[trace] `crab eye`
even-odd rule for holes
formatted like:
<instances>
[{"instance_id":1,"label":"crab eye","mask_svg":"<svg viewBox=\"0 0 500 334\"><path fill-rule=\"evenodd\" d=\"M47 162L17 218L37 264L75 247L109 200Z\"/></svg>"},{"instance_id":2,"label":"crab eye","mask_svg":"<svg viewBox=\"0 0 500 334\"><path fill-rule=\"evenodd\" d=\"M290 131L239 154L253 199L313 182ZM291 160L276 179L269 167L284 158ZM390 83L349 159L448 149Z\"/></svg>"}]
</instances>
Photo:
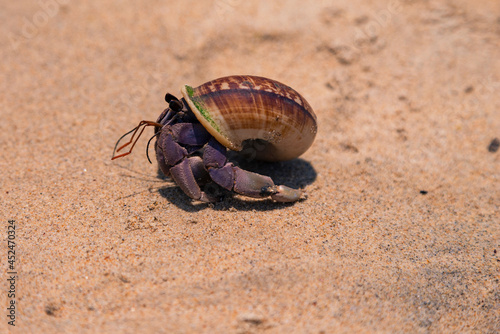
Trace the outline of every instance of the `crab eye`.
<instances>
[{"instance_id":1,"label":"crab eye","mask_svg":"<svg viewBox=\"0 0 500 334\"><path fill-rule=\"evenodd\" d=\"M173 95L169 93L168 92L165 96L165 100L168 104L169 103L174 100L178 100L177 101L179 100Z\"/></svg>"},{"instance_id":2,"label":"crab eye","mask_svg":"<svg viewBox=\"0 0 500 334\"><path fill-rule=\"evenodd\" d=\"M183 109L183 104L178 100L177 99L169 102L169 108L173 110L174 112L178 112Z\"/></svg>"}]
</instances>

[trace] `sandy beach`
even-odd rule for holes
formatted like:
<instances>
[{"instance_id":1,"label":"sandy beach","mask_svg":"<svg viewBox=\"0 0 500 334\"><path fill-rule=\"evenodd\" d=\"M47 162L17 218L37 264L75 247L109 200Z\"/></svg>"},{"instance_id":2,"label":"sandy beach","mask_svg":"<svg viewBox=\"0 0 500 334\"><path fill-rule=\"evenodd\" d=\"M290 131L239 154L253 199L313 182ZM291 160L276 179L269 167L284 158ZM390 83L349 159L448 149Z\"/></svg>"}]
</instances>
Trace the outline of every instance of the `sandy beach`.
<instances>
[{"instance_id":1,"label":"sandy beach","mask_svg":"<svg viewBox=\"0 0 500 334\"><path fill-rule=\"evenodd\" d=\"M500 138L500 2L488 0L466 1L381 0L325 1L104 1L23 1L2 3L1 19L0 108L0 212L2 219L0 300L3 308L0 333L500 333L500 151L494 140ZM214 205L190 200L174 182L160 174L155 157L150 165L144 152L152 129L140 140L130 156L110 161L116 140L143 120L155 121L165 107L165 92L179 96L182 84L197 86L213 79L238 73L272 78L289 85L305 97L317 114L318 130L315 142L300 158L284 162L239 161L244 168L269 176L277 183L304 190L308 199L288 204L230 194Z\"/></svg>"}]
</instances>

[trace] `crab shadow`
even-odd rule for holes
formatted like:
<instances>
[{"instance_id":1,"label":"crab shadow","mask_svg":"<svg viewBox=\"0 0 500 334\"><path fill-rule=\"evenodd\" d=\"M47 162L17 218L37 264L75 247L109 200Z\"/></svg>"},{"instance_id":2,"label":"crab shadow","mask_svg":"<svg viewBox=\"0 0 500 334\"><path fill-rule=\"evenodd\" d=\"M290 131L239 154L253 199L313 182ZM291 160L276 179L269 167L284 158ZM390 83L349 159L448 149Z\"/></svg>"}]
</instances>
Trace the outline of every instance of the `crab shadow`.
<instances>
[{"instance_id":1,"label":"crab shadow","mask_svg":"<svg viewBox=\"0 0 500 334\"><path fill-rule=\"evenodd\" d=\"M209 190L222 200L214 204L202 203L197 201L193 201L177 186L171 185L157 189L160 195L179 208L188 212L196 212L211 207L215 210L224 211L233 208L239 211L246 211L250 210L263 211L269 211L289 207L294 205L294 203L280 203L272 201L270 198L257 200L248 198L223 189L211 182ZM288 161L280 162L274 162L248 161L241 157L228 155L228 157L233 163L241 168L252 172L271 177L276 185L284 185L295 189L302 188L312 183L316 180L317 174L313 166L308 162L299 158ZM170 180L158 168L157 177L164 180Z\"/></svg>"}]
</instances>

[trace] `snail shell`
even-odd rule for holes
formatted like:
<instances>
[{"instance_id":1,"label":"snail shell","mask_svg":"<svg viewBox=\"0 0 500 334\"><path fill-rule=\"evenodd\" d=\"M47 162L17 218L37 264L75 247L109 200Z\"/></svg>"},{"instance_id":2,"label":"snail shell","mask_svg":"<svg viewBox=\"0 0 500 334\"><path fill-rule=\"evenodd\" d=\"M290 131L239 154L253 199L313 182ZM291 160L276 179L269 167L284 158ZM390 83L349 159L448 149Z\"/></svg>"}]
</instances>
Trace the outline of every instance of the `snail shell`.
<instances>
[{"instance_id":1,"label":"snail shell","mask_svg":"<svg viewBox=\"0 0 500 334\"><path fill-rule=\"evenodd\" d=\"M317 131L317 123L316 116L308 102L297 92L290 87L274 80L256 76L241 75L225 77L213 80L194 88L187 85L181 88L181 92L188 105L200 122L216 140L231 150L240 151L253 145L255 149L255 158L267 161L277 161L293 159L299 156L309 148L313 142ZM254 145L257 139L260 145Z\"/></svg>"}]
</instances>

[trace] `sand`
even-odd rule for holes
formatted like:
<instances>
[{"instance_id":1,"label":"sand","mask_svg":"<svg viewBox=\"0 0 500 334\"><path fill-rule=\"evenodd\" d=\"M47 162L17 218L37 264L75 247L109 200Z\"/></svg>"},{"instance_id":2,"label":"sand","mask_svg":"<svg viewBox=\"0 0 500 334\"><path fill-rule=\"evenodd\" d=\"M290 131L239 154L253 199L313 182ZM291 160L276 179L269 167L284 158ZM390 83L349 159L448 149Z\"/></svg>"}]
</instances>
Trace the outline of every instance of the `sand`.
<instances>
[{"instance_id":1,"label":"sand","mask_svg":"<svg viewBox=\"0 0 500 334\"><path fill-rule=\"evenodd\" d=\"M1 22L0 194L2 225L2 272L0 332L27 333L344 333L360 332L491 333L500 331L500 152L487 148L500 134L500 2L488 0L465 1L267 1L67 1L43 0L39 1L2 1ZM182 84L196 85L230 74L254 74L276 79L293 87L307 99L317 114L319 129L313 146L297 160L273 164L252 161L244 167L270 176L278 183L305 189L308 199L289 205L231 195L214 205L191 201L174 183L158 174L156 161L149 165L144 151L152 129L138 144L132 155L119 160L109 160L116 140L142 120L155 120L165 107L164 93L178 94ZM9 297L8 251L9 225L15 226L14 298ZM8 304L15 301L15 327L8 324Z\"/></svg>"}]
</instances>

